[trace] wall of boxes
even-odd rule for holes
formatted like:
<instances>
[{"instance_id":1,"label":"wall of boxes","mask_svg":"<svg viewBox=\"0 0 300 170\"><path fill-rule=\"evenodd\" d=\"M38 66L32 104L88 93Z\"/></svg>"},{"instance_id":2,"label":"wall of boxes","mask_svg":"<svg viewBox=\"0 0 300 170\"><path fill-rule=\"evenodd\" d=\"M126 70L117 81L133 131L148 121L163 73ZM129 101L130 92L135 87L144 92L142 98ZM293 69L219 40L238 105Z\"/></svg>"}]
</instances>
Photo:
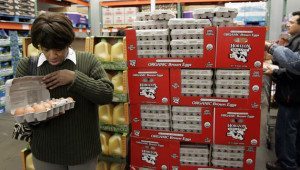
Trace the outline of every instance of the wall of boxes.
<instances>
[{"instance_id":1,"label":"wall of boxes","mask_svg":"<svg viewBox=\"0 0 300 170\"><path fill-rule=\"evenodd\" d=\"M236 10L227 8L221 8L212 10L198 10L194 19L176 19L172 12L160 11L149 13L137 14L137 20L133 24L135 30L127 30L126 35L130 112L131 128L131 169L145 168L154 169L184 169L188 170L201 168L232 169L240 168L248 170L255 168L256 147L260 144L260 100L262 84L262 65L264 53L265 27L234 27L230 20L236 16Z\"/></svg>"},{"instance_id":2,"label":"wall of boxes","mask_svg":"<svg viewBox=\"0 0 300 170\"><path fill-rule=\"evenodd\" d=\"M135 19L136 15L138 11L138 7L123 7L121 8L102 8L103 26L115 24L116 25L131 25Z\"/></svg>"}]
</instances>

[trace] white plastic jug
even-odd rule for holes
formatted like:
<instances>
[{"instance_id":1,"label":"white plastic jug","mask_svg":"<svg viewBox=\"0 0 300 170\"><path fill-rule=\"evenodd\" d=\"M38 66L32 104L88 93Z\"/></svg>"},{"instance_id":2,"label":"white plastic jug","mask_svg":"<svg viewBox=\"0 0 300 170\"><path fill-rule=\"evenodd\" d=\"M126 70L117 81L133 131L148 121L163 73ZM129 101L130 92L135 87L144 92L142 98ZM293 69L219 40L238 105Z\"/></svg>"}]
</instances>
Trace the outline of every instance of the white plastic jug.
<instances>
[{"instance_id":1,"label":"white plastic jug","mask_svg":"<svg viewBox=\"0 0 300 170\"><path fill-rule=\"evenodd\" d=\"M111 61L111 55L110 57L111 49L111 45L106 41L107 40L103 38L102 37L101 42L97 43L94 48L94 52L95 56L101 60L102 61Z\"/></svg>"},{"instance_id":2,"label":"white plastic jug","mask_svg":"<svg viewBox=\"0 0 300 170\"><path fill-rule=\"evenodd\" d=\"M118 42L111 47L111 60L114 61L124 61L123 47L123 43L122 39L119 39Z\"/></svg>"}]
</instances>

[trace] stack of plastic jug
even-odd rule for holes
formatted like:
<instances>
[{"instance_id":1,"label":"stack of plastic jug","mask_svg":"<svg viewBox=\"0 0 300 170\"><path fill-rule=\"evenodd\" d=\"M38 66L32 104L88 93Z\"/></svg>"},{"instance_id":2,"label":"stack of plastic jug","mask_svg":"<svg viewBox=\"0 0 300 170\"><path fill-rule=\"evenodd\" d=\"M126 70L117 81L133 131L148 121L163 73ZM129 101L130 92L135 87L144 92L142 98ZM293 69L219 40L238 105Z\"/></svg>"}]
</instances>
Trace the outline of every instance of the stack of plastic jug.
<instances>
[{"instance_id":1,"label":"stack of plastic jug","mask_svg":"<svg viewBox=\"0 0 300 170\"><path fill-rule=\"evenodd\" d=\"M117 93L123 93L124 89L123 88L123 74L122 72L118 72L115 76L112 77L112 82L114 86L114 92Z\"/></svg>"},{"instance_id":2,"label":"stack of plastic jug","mask_svg":"<svg viewBox=\"0 0 300 170\"><path fill-rule=\"evenodd\" d=\"M101 60L102 61L124 61L123 48L123 44L122 39L119 39L117 43L111 46L106 40L107 39L102 38L100 42L95 45L94 52L95 56Z\"/></svg>"},{"instance_id":3,"label":"stack of plastic jug","mask_svg":"<svg viewBox=\"0 0 300 170\"><path fill-rule=\"evenodd\" d=\"M122 156L122 149L123 151L122 144L122 138L120 134L116 134L110 135L109 133L101 131L100 134L100 139L102 151L102 154L113 156Z\"/></svg>"},{"instance_id":4,"label":"stack of plastic jug","mask_svg":"<svg viewBox=\"0 0 300 170\"><path fill-rule=\"evenodd\" d=\"M119 105L114 106L111 104L99 106L98 112L99 114L99 119L101 123L113 125L125 125L126 123L126 121L124 109L124 104L122 103L117 104Z\"/></svg>"}]
</instances>

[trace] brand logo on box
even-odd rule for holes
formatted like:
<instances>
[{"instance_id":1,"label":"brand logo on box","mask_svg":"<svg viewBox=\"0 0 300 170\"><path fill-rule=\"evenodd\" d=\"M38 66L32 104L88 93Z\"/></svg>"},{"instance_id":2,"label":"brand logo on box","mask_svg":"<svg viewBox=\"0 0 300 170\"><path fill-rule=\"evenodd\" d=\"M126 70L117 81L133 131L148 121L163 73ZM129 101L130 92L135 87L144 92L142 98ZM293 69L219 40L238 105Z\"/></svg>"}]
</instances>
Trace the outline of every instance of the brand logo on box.
<instances>
[{"instance_id":1,"label":"brand logo on box","mask_svg":"<svg viewBox=\"0 0 300 170\"><path fill-rule=\"evenodd\" d=\"M150 151L144 150L142 150L142 160L153 165L157 164L156 163L156 157L158 156L157 152Z\"/></svg>"},{"instance_id":2,"label":"brand logo on box","mask_svg":"<svg viewBox=\"0 0 300 170\"><path fill-rule=\"evenodd\" d=\"M154 99L156 98L155 93L156 95L157 85L155 84L140 84L140 94L141 96L145 96L147 98Z\"/></svg>"},{"instance_id":3,"label":"brand logo on box","mask_svg":"<svg viewBox=\"0 0 300 170\"><path fill-rule=\"evenodd\" d=\"M248 44L231 44L230 47L231 54L230 54L229 58L234 59L237 61L242 61L240 62L246 63L248 61L247 57L248 59L248 54L251 49L250 45Z\"/></svg>"},{"instance_id":4,"label":"brand logo on box","mask_svg":"<svg viewBox=\"0 0 300 170\"><path fill-rule=\"evenodd\" d=\"M227 135L228 137L232 137L233 139L244 140L245 131L247 130L247 126L245 125L244 125L228 124L228 130Z\"/></svg>"}]
</instances>

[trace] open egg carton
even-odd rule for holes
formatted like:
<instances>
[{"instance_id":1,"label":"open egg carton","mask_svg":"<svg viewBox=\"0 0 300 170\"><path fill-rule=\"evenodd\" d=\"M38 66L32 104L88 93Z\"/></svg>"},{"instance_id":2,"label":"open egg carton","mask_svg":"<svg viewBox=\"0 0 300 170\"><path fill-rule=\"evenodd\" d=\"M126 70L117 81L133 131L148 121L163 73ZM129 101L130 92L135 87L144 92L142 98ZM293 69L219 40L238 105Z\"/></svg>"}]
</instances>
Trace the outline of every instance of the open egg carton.
<instances>
[{"instance_id":1,"label":"open egg carton","mask_svg":"<svg viewBox=\"0 0 300 170\"><path fill-rule=\"evenodd\" d=\"M180 163L184 165L195 165L208 166L209 160L209 149L207 145L183 144L180 147Z\"/></svg>"},{"instance_id":2,"label":"open egg carton","mask_svg":"<svg viewBox=\"0 0 300 170\"><path fill-rule=\"evenodd\" d=\"M29 123L43 121L47 120L65 113L65 111L69 110L74 108L75 102L71 97L67 97L69 98L51 99L53 100L42 101L39 103L35 103L31 105L28 105L24 107L20 107L15 109L11 111L11 114L14 115L15 120L19 123L23 123L25 122Z\"/></svg>"},{"instance_id":3,"label":"open egg carton","mask_svg":"<svg viewBox=\"0 0 300 170\"><path fill-rule=\"evenodd\" d=\"M167 29L168 27L168 21L160 21L149 20L145 21L134 21L133 24L133 28L136 30L155 29Z\"/></svg>"},{"instance_id":4,"label":"open egg carton","mask_svg":"<svg viewBox=\"0 0 300 170\"><path fill-rule=\"evenodd\" d=\"M205 31L201 28L199 29L175 29L171 30L171 35L170 33L172 40L183 39L203 39L203 31Z\"/></svg>"},{"instance_id":5,"label":"open egg carton","mask_svg":"<svg viewBox=\"0 0 300 170\"><path fill-rule=\"evenodd\" d=\"M202 19L184 18L174 18L169 20L168 25L170 29L200 29L206 27L208 27L212 25L211 21L208 19Z\"/></svg>"}]
</instances>

